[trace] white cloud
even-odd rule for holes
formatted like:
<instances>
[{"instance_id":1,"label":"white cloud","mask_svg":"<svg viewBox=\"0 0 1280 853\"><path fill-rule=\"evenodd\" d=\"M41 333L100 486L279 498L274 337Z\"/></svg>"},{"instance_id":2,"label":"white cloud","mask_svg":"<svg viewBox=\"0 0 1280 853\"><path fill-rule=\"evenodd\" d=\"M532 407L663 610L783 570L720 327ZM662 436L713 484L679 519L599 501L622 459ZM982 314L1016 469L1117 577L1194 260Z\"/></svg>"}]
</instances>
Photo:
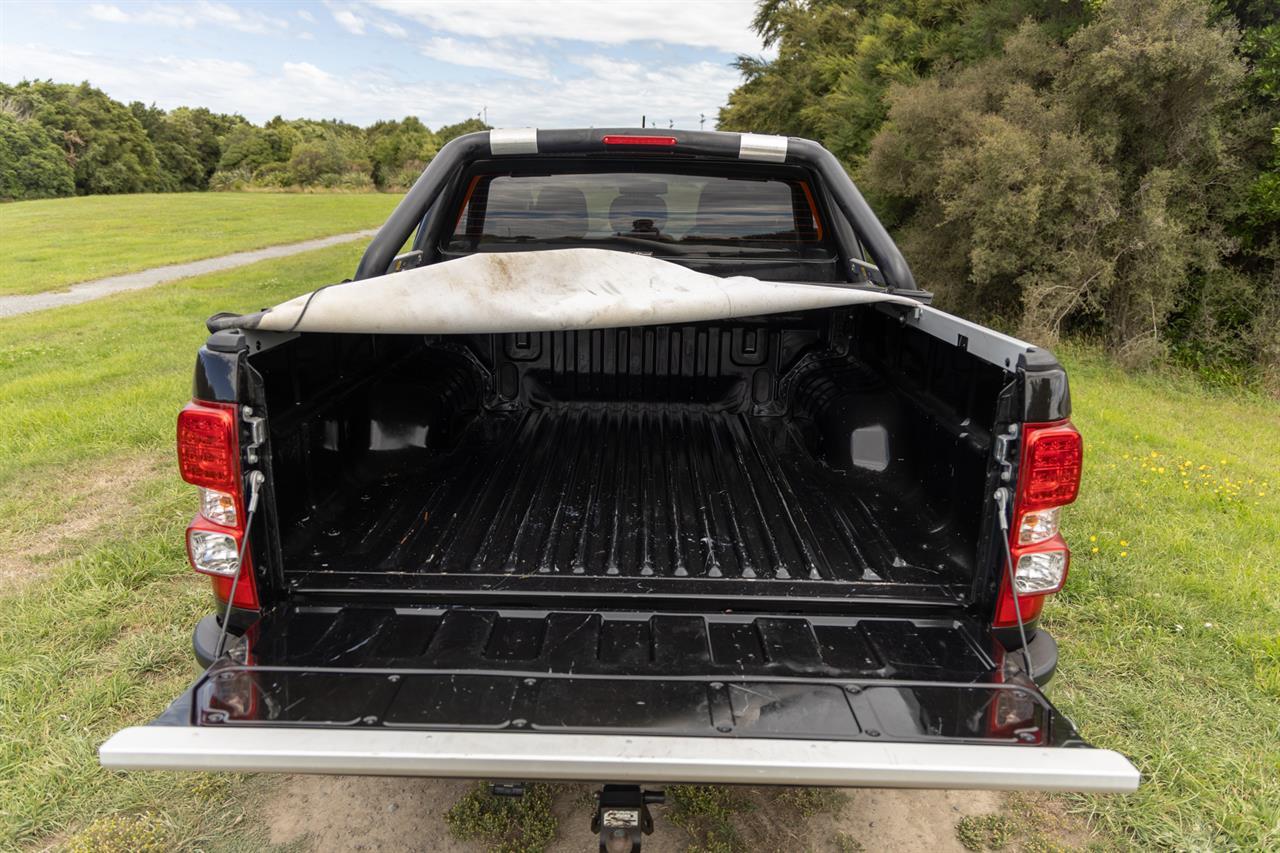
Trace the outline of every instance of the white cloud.
<instances>
[{"instance_id":1,"label":"white cloud","mask_svg":"<svg viewBox=\"0 0 1280 853\"><path fill-rule=\"evenodd\" d=\"M307 9L298 9L296 15L302 20L308 23L315 23L315 18Z\"/></svg>"},{"instance_id":2,"label":"white cloud","mask_svg":"<svg viewBox=\"0 0 1280 853\"><path fill-rule=\"evenodd\" d=\"M401 26L393 22L383 21L376 21L375 26L382 32L395 38L402 39L407 38L408 32Z\"/></svg>"},{"instance_id":3,"label":"white cloud","mask_svg":"<svg viewBox=\"0 0 1280 853\"><path fill-rule=\"evenodd\" d=\"M106 4L91 4L88 9L88 15L93 18L102 21L119 23L129 21L128 15L117 6Z\"/></svg>"},{"instance_id":4,"label":"white cloud","mask_svg":"<svg viewBox=\"0 0 1280 853\"><path fill-rule=\"evenodd\" d=\"M182 105L207 107L218 112L241 113L258 123L278 114L288 117L338 117L361 124L414 114L433 127L462 120L487 106L489 121L498 126L638 126L642 113L665 127L670 118L680 127L697 128L700 112L709 116L708 127L714 127L715 111L739 80L735 70L718 62L656 65L617 62L601 54L574 59L559 76L545 78L497 79L477 73L475 81L441 83L427 79L401 77L371 69L335 73L311 62L289 62L261 69L244 62L183 56L148 55L141 58L72 51L60 46L8 44L0 55L0 79L47 78L73 83L88 79L118 100L153 102L166 110Z\"/></svg>"},{"instance_id":5,"label":"white cloud","mask_svg":"<svg viewBox=\"0 0 1280 853\"><path fill-rule=\"evenodd\" d=\"M288 21L250 9L241 11L227 4L201 0L191 3L153 3L147 6L132 7L129 13L116 6L107 4L92 4L88 10L89 16L99 20L114 23L128 23L186 29L190 30L202 26L222 26L239 31L258 34L287 29Z\"/></svg>"},{"instance_id":6,"label":"white cloud","mask_svg":"<svg viewBox=\"0 0 1280 853\"><path fill-rule=\"evenodd\" d=\"M353 35L363 35L365 31L365 25L363 19L358 16L351 11L346 9L331 10L333 18L338 24Z\"/></svg>"},{"instance_id":7,"label":"white cloud","mask_svg":"<svg viewBox=\"0 0 1280 853\"><path fill-rule=\"evenodd\" d=\"M552 76L548 61L544 57L528 53L511 46L489 47L479 42L461 42L451 38L432 38L420 48L423 55L444 62L461 66L482 68L531 79L545 79Z\"/></svg>"},{"instance_id":8,"label":"white cloud","mask_svg":"<svg viewBox=\"0 0 1280 853\"><path fill-rule=\"evenodd\" d=\"M428 3L417 0L367 0L372 5L439 31L469 38L514 38L569 39L608 44L648 41L713 48L732 53L760 53L761 43L749 26L756 10L753 0L650 0L646 2L589 2L558 0L497 0L479 5L473 0L438 0Z\"/></svg>"}]
</instances>

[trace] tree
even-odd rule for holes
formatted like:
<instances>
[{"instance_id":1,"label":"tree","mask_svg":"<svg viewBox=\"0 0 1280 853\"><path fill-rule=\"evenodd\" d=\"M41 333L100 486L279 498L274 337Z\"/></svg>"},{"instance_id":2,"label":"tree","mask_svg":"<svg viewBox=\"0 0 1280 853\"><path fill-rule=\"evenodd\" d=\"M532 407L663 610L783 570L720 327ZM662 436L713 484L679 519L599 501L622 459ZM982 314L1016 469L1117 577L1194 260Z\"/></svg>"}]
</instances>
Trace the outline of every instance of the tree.
<instances>
[{"instance_id":1,"label":"tree","mask_svg":"<svg viewBox=\"0 0 1280 853\"><path fill-rule=\"evenodd\" d=\"M436 135L417 118L410 116L401 121L380 121L369 127L365 133L372 166L372 178L379 187L400 186L404 169L420 172L423 164L433 158L439 146Z\"/></svg>"},{"instance_id":2,"label":"tree","mask_svg":"<svg viewBox=\"0 0 1280 853\"><path fill-rule=\"evenodd\" d=\"M477 118L470 118L461 122L443 126L435 132L440 148L456 137L470 133L493 129L489 125Z\"/></svg>"},{"instance_id":3,"label":"tree","mask_svg":"<svg viewBox=\"0 0 1280 853\"><path fill-rule=\"evenodd\" d=\"M340 144L336 137L331 137L325 140L305 142L294 145L289 162L288 171L293 183L303 186L315 185L323 182L327 176L331 182L346 171L347 163Z\"/></svg>"},{"instance_id":4,"label":"tree","mask_svg":"<svg viewBox=\"0 0 1280 853\"><path fill-rule=\"evenodd\" d=\"M276 149L273 148L271 135L267 129L245 124L232 129L223 140L221 154L218 164L218 170L224 172L239 170L251 175L255 171L268 163L277 161Z\"/></svg>"},{"instance_id":5,"label":"tree","mask_svg":"<svg viewBox=\"0 0 1280 853\"><path fill-rule=\"evenodd\" d=\"M75 191L74 175L64 152L46 130L36 122L10 111L6 102L0 99L0 199L13 200L44 198L73 195Z\"/></svg>"},{"instance_id":6,"label":"tree","mask_svg":"<svg viewBox=\"0 0 1280 853\"><path fill-rule=\"evenodd\" d=\"M1216 275L1233 244L1222 226L1222 211L1243 189L1227 122L1243 73L1232 31L1209 22L1208 8L1199 0L1109 0L1093 21L1062 42L1040 24L1025 22L997 56L917 82L892 86L888 122L875 138L861 176L871 195L881 201L924 285L936 289L942 302L969 315L1009 320L1032 339L1051 342L1065 330L1102 334L1114 350L1138 360L1158 353L1168 344L1166 326L1188 282Z\"/></svg>"},{"instance_id":7,"label":"tree","mask_svg":"<svg viewBox=\"0 0 1280 853\"><path fill-rule=\"evenodd\" d=\"M45 81L24 81L12 88L11 98L47 130L57 136L73 169L77 193L84 194L140 192L154 188L157 180L157 165L154 150L140 122L129 109L86 82L76 86Z\"/></svg>"},{"instance_id":8,"label":"tree","mask_svg":"<svg viewBox=\"0 0 1280 853\"><path fill-rule=\"evenodd\" d=\"M729 96L728 104L719 113L719 128L818 138L849 166L858 163L886 116L885 93L893 83L908 83L936 68L997 53L1004 39L1027 16L1068 28L1083 15L1077 3L1042 3L1035 0L996 0L984 3L937 3L930 0L766 0L760 7L753 25L767 46L777 46L778 58L768 62L756 57L740 56L735 63L745 82Z\"/></svg>"}]
</instances>

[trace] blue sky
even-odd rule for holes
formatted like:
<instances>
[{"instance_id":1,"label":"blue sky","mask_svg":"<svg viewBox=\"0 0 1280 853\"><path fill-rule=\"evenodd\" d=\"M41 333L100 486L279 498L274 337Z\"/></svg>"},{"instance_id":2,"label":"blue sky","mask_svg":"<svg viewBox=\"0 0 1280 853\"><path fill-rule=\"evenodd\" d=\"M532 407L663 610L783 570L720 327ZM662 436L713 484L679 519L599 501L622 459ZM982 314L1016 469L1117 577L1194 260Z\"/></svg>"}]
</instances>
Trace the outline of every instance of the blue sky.
<instances>
[{"instance_id":1,"label":"blue sky","mask_svg":"<svg viewBox=\"0 0 1280 853\"><path fill-rule=\"evenodd\" d=\"M119 100L153 102L162 107L203 106L261 121L274 116L336 117L361 124L414 114L433 127L479 114L484 107L493 126L637 126L643 114L663 125L697 129L701 113L714 128L715 114L739 79L729 64L738 53L761 54L760 42L748 26L754 9L751 0L672 0L579 2L543 0L358 0L354 2L228 2L167 0L41 3L0 0L0 80L13 84L22 78L51 78L62 83L88 80Z\"/></svg>"}]
</instances>

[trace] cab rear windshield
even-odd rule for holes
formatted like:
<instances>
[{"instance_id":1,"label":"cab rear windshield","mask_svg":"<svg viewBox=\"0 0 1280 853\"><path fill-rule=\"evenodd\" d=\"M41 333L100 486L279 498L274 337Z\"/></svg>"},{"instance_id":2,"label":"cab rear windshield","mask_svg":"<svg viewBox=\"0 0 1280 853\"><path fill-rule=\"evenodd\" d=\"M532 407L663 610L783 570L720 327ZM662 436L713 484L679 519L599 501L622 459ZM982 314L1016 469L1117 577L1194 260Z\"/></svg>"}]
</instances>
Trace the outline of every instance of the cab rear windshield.
<instances>
[{"instance_id":1,"label":"cab rear windshield","mask_svg":"<svg viewBox=\"0 0 1280 853\"><path fill-rule=\"evenodd\" d=\"M828 255L823 223L810 186L801 178L598 171L578 174L480 174L471 176L454 228L444 248L452 253L510 249L521 246L600 246L695 258L813 258Z\"/></svg>"}]
</instances>

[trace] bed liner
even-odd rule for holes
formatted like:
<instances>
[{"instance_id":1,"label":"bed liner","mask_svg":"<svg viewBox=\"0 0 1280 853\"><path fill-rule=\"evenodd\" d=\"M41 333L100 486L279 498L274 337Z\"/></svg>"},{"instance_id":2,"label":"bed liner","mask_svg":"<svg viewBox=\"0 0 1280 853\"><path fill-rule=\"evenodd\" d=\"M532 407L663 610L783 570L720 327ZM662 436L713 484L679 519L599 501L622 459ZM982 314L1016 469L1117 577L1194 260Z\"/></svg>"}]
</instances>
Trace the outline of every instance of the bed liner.
<instances>
[{"instance_id":1,"label":"bed liner","mask_svg":"<svg viewBox=\"0 0 1280 853\"><path fill-rule=\"evenodd\" d=\"M840 472L822 465L804 446L801 434L781 418L762 418L697 406L581 403L482 415L447 454L406 466L398 459L343 490L286 543L286 567L303 587L409 587L462 584L550 590L656 592L677 589L681 595L726 594L737 587L753 596L876 596L960 600L968 588L969 569L956 563L948 538L956 535L900 491L904 485L875 472Z\"/></svg>"}]
</instances>

